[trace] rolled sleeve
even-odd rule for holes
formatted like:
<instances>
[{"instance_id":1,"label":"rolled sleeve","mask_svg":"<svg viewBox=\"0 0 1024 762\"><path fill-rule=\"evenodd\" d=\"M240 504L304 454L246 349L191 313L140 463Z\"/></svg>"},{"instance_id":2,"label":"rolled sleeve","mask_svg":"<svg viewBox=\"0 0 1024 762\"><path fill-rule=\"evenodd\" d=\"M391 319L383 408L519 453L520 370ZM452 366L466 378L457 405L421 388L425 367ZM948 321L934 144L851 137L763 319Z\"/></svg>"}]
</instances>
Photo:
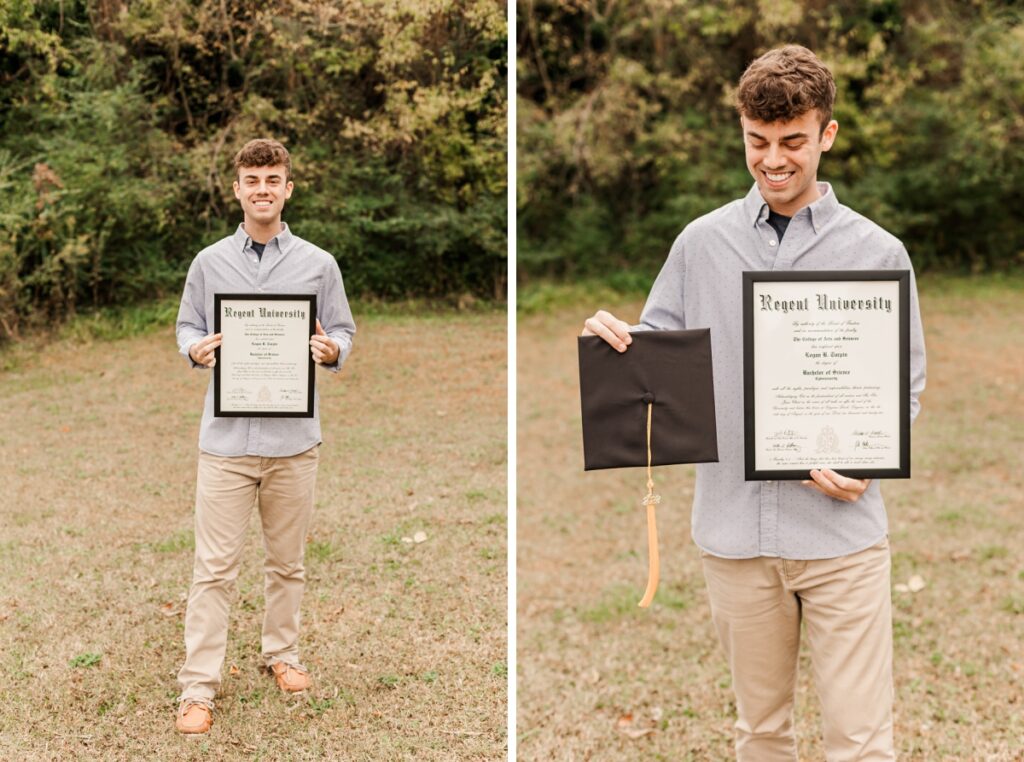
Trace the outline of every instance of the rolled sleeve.
<instances>
[{"instance_id":1,"label":"rolled sleeve","mask_svg":"<svg viewBox=\"0 0 1024 762\"><path fill-rule=\"evenodd\" d=\"M205 312L205 291L203 269L197 257L189 268L176 322L176 335L179 351L189 362L192 368L203 368L207 367L194 362L190 354L191 348L208 334Z\"/></svg>"},{"instance_id":2,"label":"rolled sleeve","mask_svg":"<svg viewBox=\"0 0 1024 762\"><path fill-rule=\"evenodd\" d=\"M336 261L332 259L323 278L321 298L318 302L319 319L325 333L339 348L338 358L334 363L321 365L327 370L335 373L339 372L351 350L356 329L349 304L345 292L341 273Z\"/></svg>"}]
</instances>

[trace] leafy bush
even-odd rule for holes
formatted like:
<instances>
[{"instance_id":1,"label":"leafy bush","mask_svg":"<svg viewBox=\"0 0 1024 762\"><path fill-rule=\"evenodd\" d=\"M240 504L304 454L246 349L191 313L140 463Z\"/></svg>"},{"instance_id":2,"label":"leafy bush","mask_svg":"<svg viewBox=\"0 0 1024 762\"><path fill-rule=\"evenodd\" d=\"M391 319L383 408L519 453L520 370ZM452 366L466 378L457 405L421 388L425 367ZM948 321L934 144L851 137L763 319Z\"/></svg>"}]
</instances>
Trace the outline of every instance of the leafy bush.
<instances>
[{"instance_id":1,"label":"leafy bush","mask_svg":"<svg viewBox=\"0 0 1024 762\"><path fill-rule=\"evenodd\" d=\"M681 0L603 5L556 0L520 5L518 233L520 279L606 276L627 267L655 273L677 233L692 219L746 193L753 182L744 165L742 140L731 98L742 71L756 56L782 43L797 42L814 49L837 76L839 136L833 150L822 158L820 178L833 184L841 201L902 237L918 268L969 271L1008 270L1024 264L1024 232L1019 204L1024 185L1024 24L1016 3L985 0L969 4L946 2L821 3L804 0L754 4L733 0L711 4Z\"/></svg>"},{"instance_id":2,"label":"leafy bush","mask_svg":"<svg viewBox=\"0 0 1024 762\"><path fill-rule=\"evenodd\" d=\"M265 6L205 0L189 3L101 3L13 0L0 5L0 335L15 336L21 325L58 320L84 306L95 308L157 298L180 291L189 262L199 249L233 230L242 217L231 190L233 153L252 137L273 136L292 151L296 192L284 215L294 231L336 255L352 296L400 298L468 293L503 299L505 284L505 28L503 7L493 0L473 0L455 5L402 1L388 4L283 2Z\"/></svg>"}]
</instances>

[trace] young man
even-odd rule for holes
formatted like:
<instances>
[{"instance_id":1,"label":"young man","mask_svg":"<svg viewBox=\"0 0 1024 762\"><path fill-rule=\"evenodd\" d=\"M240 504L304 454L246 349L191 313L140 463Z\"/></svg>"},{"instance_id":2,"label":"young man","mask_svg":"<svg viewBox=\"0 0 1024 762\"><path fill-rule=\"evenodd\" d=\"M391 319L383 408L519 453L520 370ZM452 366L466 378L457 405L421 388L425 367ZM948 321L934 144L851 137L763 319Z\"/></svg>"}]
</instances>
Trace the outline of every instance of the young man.
<instances>
[{"instance_id":1,"label":"young man","mask_svg":"<svg viewBox=\"0 0 1024 762\"><path fill-rule=\"evenodd\" d=\"M698 465L692 524L692 535L701 552L713 620L731 669L738 713L736 759L760 762L798 759L792 717L801 621L806 627L814 678L822 705L826 755L829 760L894 760L890 564L886 515L877 482L847 478L829 469L812 470L804 482L746 482L744 477L742 271L759 270L913 269L901 241L838 202L830 185L816 182L820 156L832 147L839 125L831 117L836 88L830 71L806 47L788 46L768 52L752 63L741 78L737 98L747 165L756 182L747 195L690 223L677 238L643 310L638 331L711 327L720 463ZM924 344L913 276L911 282L911 417L916 417L925 377ZM585 322L584 334L598 334L620 351L628 351L630 325L601 310Z\"/></svg>"},{"instance_id":2,"label":"young man","mask_svg":"<svg viewBox=\"0 0 1024 762\"><path fill-rule=\"evenodd\" d=\"M266 609L262 633L262 659L283 692L299 692L310 686L311 678L298 659L299 608L304 586L304 542L312 513L320 431L318 396L314 401L314 418L214 417L212 378L201 422L195 516L195 565L185 622L186 659L177 677L181 688L175 727L182 733L207 733L226 649L229 603L253 505L258 504L263 531ZM337 263L330 254L294 235L280 217L293 189L289 152L277 141L261 139L248 142L235 157L236 177L233 186L245 219L234 234L199 252L189 269L176 325L179 349L195 368L213 368L221 334L213 334L215 293L316 294L317 327L309 342L313 360L329 371L338 372L350 350L355 329Z\"/></svg>"}]
</instances>

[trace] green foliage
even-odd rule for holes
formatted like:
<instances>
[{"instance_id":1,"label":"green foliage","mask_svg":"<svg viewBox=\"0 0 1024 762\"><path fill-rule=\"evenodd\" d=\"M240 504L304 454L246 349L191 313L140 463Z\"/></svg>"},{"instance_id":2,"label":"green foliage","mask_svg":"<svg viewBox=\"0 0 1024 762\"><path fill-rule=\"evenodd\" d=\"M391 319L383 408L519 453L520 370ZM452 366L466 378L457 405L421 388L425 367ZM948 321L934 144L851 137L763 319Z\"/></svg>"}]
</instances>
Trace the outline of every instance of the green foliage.
<instances>
[{"instance_id":1,"label":"green foliage","mask_svg":"<svg viewBox=\"0 0 1024 762\"><path fill-rule=\"evenodd\" d=\"M178 295L190 260L199 249L231 231L242 218L231 188L234 152L251 137L272 136L290 146L296 190L284 216L295 232L335 254L351 295L384 299L435 298L464 293L502 299L505 287L505 11L495 0L469 0L455 4L401 0L387 3L293 0L266 5L211 0L96 4L58 0L4 0L0 10L0 338L14 336L25 326L61 320L84 307L95 308Z\"/></svg>"},{"instance_id":2,"label":"green foliage","mask_svg":"<svg viewBox=\"0 0 1024 762\"><path fill-rule=\"evenodd\" d=\"M731 96L746 65L766 50L791 41L809 46L830 66L837 80L838 143L822 160L820 177L834 184L841 201L878 222L903 240L918 268L969 271L1008 270L1024 264L1024 230L1020 213L1024 179L1024 20L1016 2L987 0L970 3L905 1L822 3L800 0L749 3L733 0L711 4L685 0L609 4L556 1L520 4L519 32L518 217L519 272L521 280L602 276L629 267L655 273L677 233L692 219L746 193L751 183Z\"/></svg>"}]
</instances>

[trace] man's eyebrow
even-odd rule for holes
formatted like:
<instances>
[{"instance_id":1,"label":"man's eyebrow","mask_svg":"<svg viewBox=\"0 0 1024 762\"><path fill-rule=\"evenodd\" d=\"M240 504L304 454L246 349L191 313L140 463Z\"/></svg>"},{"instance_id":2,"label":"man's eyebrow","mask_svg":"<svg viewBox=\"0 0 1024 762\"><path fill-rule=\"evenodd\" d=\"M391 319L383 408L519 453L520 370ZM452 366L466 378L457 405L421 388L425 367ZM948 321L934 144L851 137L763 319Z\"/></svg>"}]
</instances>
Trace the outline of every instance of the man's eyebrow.
<instances>
[{"instance_id":1,"label":"man's eyebrow","mask_svg":"<svg viewBox=\"0 0 1024 762\"><path fill-rule=\"evenodd\" d=\"M807 138L809 134L801 132L797 132L782 137L780 141L784 142L800 138ZM751 130L747 130L747 135L758 139L767 141L767 138Z\"/></svg>"},{"instance_id":2,"label":"man's eyebrow","mask_svg":"<svg viewBox=\"0 0 1024 762\"><path fill-rule=\"evenodd\" d=\"M246 174L241 176L244 179L259 179L259 176L255 174ZM275 173L265 176L269 179L282 179L283 177L282 175Z\"/></svg>"}]
</instances>

